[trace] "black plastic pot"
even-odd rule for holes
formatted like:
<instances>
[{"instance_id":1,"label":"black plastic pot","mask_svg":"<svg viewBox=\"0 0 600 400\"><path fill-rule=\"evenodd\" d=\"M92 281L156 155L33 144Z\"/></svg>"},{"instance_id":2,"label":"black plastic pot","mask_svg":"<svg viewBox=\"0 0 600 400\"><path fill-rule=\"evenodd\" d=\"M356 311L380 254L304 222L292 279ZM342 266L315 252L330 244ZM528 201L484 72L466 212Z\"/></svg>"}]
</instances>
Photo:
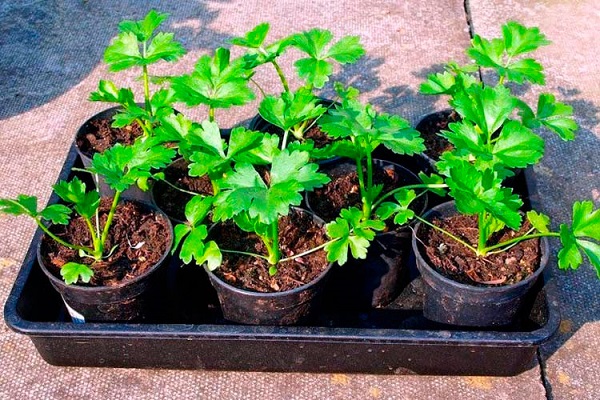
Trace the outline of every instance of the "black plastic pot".
<instances>
[{"instance_id":1,"label":"black plastic pot","mask_svg":"<svg viewBox=\"0 0 600 400\"><path fill-rule=\"evenodd\" d=\"M150 302L150 297L153 293L152 287L155 283L157 272L163 265L168 265L170 258L170 252L173 241L172 227L166 215L154 207L141 202L146 210L154 212L168 223L170 236L168 245L158 262L143 274L133 279L114 286L103 286L93 287L87 286L69 285L49 271L44 262L41 250L41 239L37 246L37 259L42 270L49 279L52 285L60 294L73 321L77 323L104 321L139 321L144 319L149 311L148 306Z\"/></svg>"},{"instance_id":2,"label":"black plastic pot","mask_svg":"<svg viewBox=\"0 0 600 400\"><path fill-rule=\"evenodd\" d=\"M92 122L99 120L112 120L113 116L121 110L121 106L117 106L105 110L96 114L87 120L78 130L74 141L76 148L84 167L87 168L91 166L93 154L81 150L78 144L80 138L86 135L92 126ZM151 197L150 190L146 191L141 190L137 185L133 185L129 188L122 192L121 197L125 199L137 200L142 202L151 203ZM93 180L100 195L104 197L114 197L115 191L108 186L103 178L99 176L94 176Z\"/></svg>"},{"instance_id":3,"label":"black plastic pot","mask_svg":"<svg viewBox=\"0 0 600 400\"><path fill-rule=\"evenodd\" d=\"M362 309L377 308L385 306L392 302L398 294L403 284L403 278L406 274L411 245L411 229L409 225L400 227L396 226L385 232L378 233L369 248L366 259L356 259L350 258L346 264L337 268L336 275L331 284L332 296L337 297L339 302L351 309L357 308ZM373 164L386 170L391 168L401 180L398 187L421 182L416 176L406 168L391 162L374 159ZM353 160L344 159L322 166L321 171L333 178L347 169L353 171L357 168ZM424 212L427 206L427 193L415 201L415 212L420 215ZM307 193L306 198L307 205L311 211L315 212L310 205L310 199L315 193ZM339 214L339 210L334 210L334 214Z\"/></svg>"},{"instance_id":4,"label":"black plastic pot","mask_svg":"<svg viewBox=\"0 0 600 400\"><path fill-rule=\"evenodd\" d=\"M205 266L211 282L217 293L224 318L230 321L246 324L259 325L292 325L305 322L311 318L319 305L319 301L324 290L328 275L332 268L331 262L324 271L315 279L309 283L294 289L280 292L262 293L237 288L223 281ZM320 224L324 224L322 220L313 215L314 220ZM308 213L308 211L295 208L294 212Z\"/></svg>"},{"instance_id":5,"label":"black plastic pot","mask_svg":"<svg viewBox=\"0 0 600 400\"><path fill-rule=\"evenodd\" d=\"M486 287L480 287L456 282L437 272L428 262L419 239L419 230L422 224L420 223L415 226L412 242L417 267L426 285L423 310L424 316L430 320L446 324L476 327L487 327L508 325L514 323L522 308L527 302L529 292L543 272L547 264L549 255L548 241L544 238L540 239L541 258L539 267L534 273L525 279L513 285ZM453 201L436 206L423 217L428 220L447 217L457 214Z\"/></svg>"}]
</instances>

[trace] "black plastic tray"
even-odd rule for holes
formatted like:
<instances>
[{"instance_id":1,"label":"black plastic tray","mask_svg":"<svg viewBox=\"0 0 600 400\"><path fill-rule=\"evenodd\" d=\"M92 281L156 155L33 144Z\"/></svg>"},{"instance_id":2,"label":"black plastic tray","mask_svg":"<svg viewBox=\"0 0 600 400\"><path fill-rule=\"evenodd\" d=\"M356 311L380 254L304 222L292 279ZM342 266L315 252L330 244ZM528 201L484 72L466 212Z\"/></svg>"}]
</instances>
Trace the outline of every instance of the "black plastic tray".
<instances>
[{"instance_id":1,"label":"black plastic tray","mask_svg":"<svg viewBox=\"0 0 600 400\"><path fill-rule=\"evenodd\" d=\"M193 265L182 267L175 256L165 275L165 284L155 296L155 313L143 323L99 323L75 324L71 322L62 301L40 269L36 259L35 245L42 234L38 229L5 306L4 314L7 325L15 331L29 336L43 359L52 365L142 368L212 369L230 370L418 374L485 375L514 375L531 368L539 345L549 339L557 329L560 317L550 282L539 282L525 310L513 326L492 330L462 329L432 323L424 318L421 309L422 283L415 269L409 271L406 285L394 303L383 309L360 310L348 309L331 298L324 299L322 310L310 325L297 327L249 326L232 324L223 319L214 292L201 268ZM79 161L75 151L71 148L61 174L60 179L67 179ZM54 194L50 202L58 201Z\"/></svg>"}]
</instances>

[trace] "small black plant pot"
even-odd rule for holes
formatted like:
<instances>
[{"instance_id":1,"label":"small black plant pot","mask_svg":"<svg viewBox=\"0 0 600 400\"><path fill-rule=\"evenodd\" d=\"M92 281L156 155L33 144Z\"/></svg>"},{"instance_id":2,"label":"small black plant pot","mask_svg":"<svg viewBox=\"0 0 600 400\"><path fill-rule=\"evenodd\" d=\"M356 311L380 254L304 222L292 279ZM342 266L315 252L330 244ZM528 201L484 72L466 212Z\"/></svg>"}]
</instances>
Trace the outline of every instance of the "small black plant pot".
<instances>
[{"instance_id":1,"label":"small black plant pot","mask_svg":"<svg viewBox=\"0 0 600 400\"><path fill-rule=\"evenodd\" d=\"M170 263L170 252L173 241L172 226L166 215L150 205L143 204L145 210L154 212L167 223L169 235L167 247L159 260L150 268L141 275L115 286L82 286L74 284L68 285L49 270L42 255L42 239L37 246L37 259L42 270L52 285L61 296L69 314L75 323L79 323L103 321L140 321L145 319L150 311L150 306L154 292L154 287L161 275L161 267Z\"/></svg>"},{"instance_id":2,"label":"small black plant pot","mask_svg":"<svg viewBox=\"0 0 600 400\"><path fill-rule=\"evenodd\" d=\"M280 292L262 293L238 288L227 283L221 279L206 266L204 267L217 294L224 318L230 321L244 324L259 325L293 325L309 321L318 309L323 292L326 287L327 279L332 267L330 262L320 275L310 282L294 289ZM323 225L323 221L310 213L318 224ZM306 213L310 212L294 207L294 212Z\"/></svg>"},{"instance_id":3,"label":"small black plant pot","mask_svg":"<svg viewBox=\"0 0 600 400\"><path fill-rule=\"evenodd\" d=\"M385 307L395 299L405 282L403 278L406 275L411 245L411 227L407 226L391 226L387 231L377 233L375 238L370 244L366 259L354 259L350 257L345 265L336 267L336 278L331 280L331 296L349 309L365 309ZM389 176L395 176L398 180L398 187L412 184L416 184L420 182L416 175L406 168L388 161L375 159L373 165L382 169ZM353 160L343 159L323 166L321 170L334 180L348 170L353 171L357 168ZM414 210L419 216L427 209L428 193L416 199L414 205ZM311 197L313 202L315 193L307 193L305 200L309 209L321 217L318 212L311 207ZM333 210L336 215L341 210ZM333 218L323 218L329 221Z\"/></svg>"},{"instance_id":4,"label":"small black plant pot","mask_svg":"<svg viewBox=\"0 0 600 400\"><path fill-rule=\"evenodd\" d=\"M540 238L540 244L541 254L540 265L534 273L518 283L511 285L488 287L474 286L457 282L450 279L437 272L429 263L419 239L419 234L422 223L415 226L412 242L417 267L425 284L423 312L424 316L432 321L451 325L477 327L486 327L503 326L513 324L521 311L522 307L527 303L529 293L542 273L548 262L549 252L548 242L546 238ZM436 206L425 214L424 218L428 220L447 217L457 213L453 201Z\"/></svg>"},{"instance_id":5,"label":"small black plant pot","mask_svg":"<svg viewBox=\"0 0 600 400\"><path fill-rule=\"evenodd\" d=\"M96 114L87 120L78 130L74 141L77 152L85 168L90 168L94 152L89 150L82 150L81 146L83 137L89 133L94 127L94 123L100 120L105 120L112 121L114 115L122 109L119 105L105 110ZM130 199L148 203L152 202L151 197L150 190L146 191L141 190L137 185L133 185L121 194L122 199ZM93 180L96 187L101 196L106 197L110 197L114 196L115 191L108 186L103 178L99 176L93 176Z\"/></svg>"}]
</instances>

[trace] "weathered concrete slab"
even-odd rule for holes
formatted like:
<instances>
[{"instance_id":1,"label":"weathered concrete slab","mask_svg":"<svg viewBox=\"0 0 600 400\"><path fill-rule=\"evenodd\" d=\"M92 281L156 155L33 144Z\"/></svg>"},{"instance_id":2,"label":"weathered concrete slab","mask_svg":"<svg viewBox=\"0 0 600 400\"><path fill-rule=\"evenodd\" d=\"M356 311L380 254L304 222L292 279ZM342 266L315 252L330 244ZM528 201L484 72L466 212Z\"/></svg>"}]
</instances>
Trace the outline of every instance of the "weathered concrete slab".
<instances>
[{"instance_id":1,"label":"weathered concrete slab","mask_svg":"<svg viewBox=\"0 0 600 400\"><path fill-rule=\"evenodd\" d=\"M330 28L338 38L346 34L361 35L369 56L360 63L338 74L336 78L348 81L357 87L382 110L401 114L415 122L418 117L444 105L432 98L417 95L418 86L425 75L449 59L464 60L463 50L469 39L463 2L458 0L397 2L375 1L280 1L276 3L260 0L150 2L124 1L50 1L0 2L0 69L4 78L0 81L0 196L12 196L24 192L37 195L45 203L78 125L105 106L85 101L100 79L110 77L119 85L135 85L135 75L129 73L109 74L101 61L103 50L116 31L116 23L124 18L139 19L153 6L172 14L167 24L190 52L177 66L162 64L153 73L167 74L191 71L197 57L218 46L225 45L230 37L241 34L260 22L270 21L274 39L292 31L318 27ZM310 399L316 398L347 399L446 399L450 396L465 399L545 399L545 392L537 365L522 375L509 378L385 376L318 374L283 374L183 371L126 370L52 367L43 362L27 338L10 332L2 322L0 326L1 365L0 374L0 398L112 398L116 399L161 398L251 399L261 398ZM0 300L3 304L34 231L30 221L1 216L0 224ZM219 112L216 117L223 126L231 125L252 118L256 108L255 104L228 112ZM273 73L265 70L255 77L267 90L279 90ZM205 111L197 108L189 114L203 119ZM38 158L29 151L40 148L44 157Z\"/></svg>"},{"instance_id":2,"label":"weathered concrete slab","mask_svg":"<svg viewBox=\"0 0 600 400\"><path fill-rule=\"evenodd\" d=\"M598 27L600 23L600 14L597 2L592 0L570 1L470 0L470 6L475 32L485 36L498 35L500 26L505 20L514 19L525 24L539 26L553 43L539 51L536 56L546 68L547 86L544 90L554 93L563 101L573 106L576 117L581 127L575 142L563 142L552 135L546 135L548 141L545 159L535 170L537 185L537 198L542 210L551 216L556 227L561 222L568 222L571 215L571 204L576 200L593 199L597 207L600 203L600 162L598 157L600 145L600 81L598 77ZM563 320L559 336L543 349L552 396L557 399L597 399L600 395L600 388L597 378L600 374L599 336L600 324L600 305L597 300L600 284L591 266L587 264L578 272L553 271L558 288Z\"/></svg>"}]
</instances>

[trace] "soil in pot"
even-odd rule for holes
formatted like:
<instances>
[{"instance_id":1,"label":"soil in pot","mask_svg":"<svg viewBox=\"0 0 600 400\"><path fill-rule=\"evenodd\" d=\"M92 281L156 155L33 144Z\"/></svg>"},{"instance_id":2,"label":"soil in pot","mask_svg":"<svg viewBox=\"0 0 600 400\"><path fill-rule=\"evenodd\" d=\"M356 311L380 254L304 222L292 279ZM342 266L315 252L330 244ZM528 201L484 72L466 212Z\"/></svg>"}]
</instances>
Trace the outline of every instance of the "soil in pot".
<instances>
[{"instance_id":1,"label":"soil in pot","mask_svg":"<svg viewBox=\"0 0 600 400\"><path fill-rule=\"evenodd\" d=\"M300 258L278 264L277 274L269 276L269 265L265 260L254 257L230 253L223 253L223 263L214 273L230 285L246 290L263 293L288 291L307 284L319 277L328 266L325 251L316 251ZM323 227L315 222L312 215L308 213L293 212L288 216L280 219L279 226L279 238L282 257L289 257L311 249L326 242L327 238ZM260 254L267 254L263 243L255 234L242 231L233 224L217 224L211 231L210 237L217 242L222 249L250 252Z\"/></svg>"},{"instance_id":2,"label":"soil in pot","mask_svg":"<svg viewBox=\"0 0 600 400\"><path fill-rule=\"evenodd\" d=\"M541 255L538 238L521 242L505 252L489 255L484 258L478 257L469 249L442 233L426 226L422 226L418 236L425 250L429 263L434 266L439 273L457 282L477 286L498 286L515 284L533 274L539 266ZM433 224L442 228L472 245L476 246L478 239L477 216L455 215L442 219L436 218L432 220ZM489 244L492 245L522 235L532 227L527 220L518 232L506 229L494 234Z\"/></svg>"},{"instance_id":3,"label":"soil in pot","mask_svg":"<svg viewBox=\"0 0 600 400\"><path fill-rule=\"evenodd\" d=\"M190 194L177 189L162 181L156 181L152 188L152 194L154 203L174 221L178 223L185 221L185 206L193 196ZM213 195L212 183L207 175L200 177L192 177L188 175L189 169L189 163L182 158L180 158L168 166L164 171L165 179L173 185L189 192L194 192L203 195Z\"/></svg>"},{"instance_id":4,"label":"soil in pot","mask_svg":"<svg viewBox=\"0 0 600 400\"><path fill-rule=\"evenodd\" d=\"M95 263L88 257L80 257L77 251L66 248L47 237L43 237L38 249L38 257L45 273L50 279L52 284L62 296L72 317L75 322L141 320L151 318L150 312L155 286L162 265L167 264L168 254L173 241L172 228L168 218L157 210L141 203L123 202L117 208L107 241L107 248L113 249L105 259ZM75 217L66 225L56 225L51 228L55 234L68 241L90 246L91 240L85 221L79 217ZM90 265L94 271L94 275L88 284L66 285L60 276L60 268L69 261ZM102 224L106 221L112 199L106 198L101 201L99 217Z\"/></svg>"},{"instance_id":5,"label":"soil in pot","mask_svg":"<svg viewBox=\"0 0 600 400\"><path fill-rule=\"evenodd\" d=\"M143 131L140 125L136 122L122 128L116 128L111 126L113 122L113 116L118 110L110 112L111 109L99 114L85 123L80 130L76 138L76 144L80 152L91 158L96 153L101 153L119 143L126 145L131 145L139 137L143 135Z\"/></svg>"},{"instance_id":6,"label":"soil in pot","mask_svg":"<svg viewBox=\"0 0 600 400\"><path fill-rule=\"evenodd\" d=\"M443 130L447 130L450 123L456 122L460 122L460 117L454 110L445 110L430 114L423 118L417 125L415 129L420 132L421 135L424 140L424 144L426 148L424 152L431 160L437 161L444 152L454 149L453 148L452 144L446 139L440 136L439 133Z\"/></svg>"},{"instance_id":7,"label":"soil in pot","mask_svg":"<svg viewBox=\"0 0 600 400\"><path fill-rule=\"evenodd\" d=\"M332 179L329 183L308 194L308 202L311 210L326 221L331 221L335 219L343 208L354 207L362 208L359 180L354 161L350 160L341 160L333 164L329 165L321 170ZM383 194L396 188L419 182L416 177L405 170L406 174L399 173L404 168L379 160L374 160L373 181L375 185L383 185ZM421 196L411 205L411 209L422 210L426 203Z\"/></svg>"}]
</instances>

